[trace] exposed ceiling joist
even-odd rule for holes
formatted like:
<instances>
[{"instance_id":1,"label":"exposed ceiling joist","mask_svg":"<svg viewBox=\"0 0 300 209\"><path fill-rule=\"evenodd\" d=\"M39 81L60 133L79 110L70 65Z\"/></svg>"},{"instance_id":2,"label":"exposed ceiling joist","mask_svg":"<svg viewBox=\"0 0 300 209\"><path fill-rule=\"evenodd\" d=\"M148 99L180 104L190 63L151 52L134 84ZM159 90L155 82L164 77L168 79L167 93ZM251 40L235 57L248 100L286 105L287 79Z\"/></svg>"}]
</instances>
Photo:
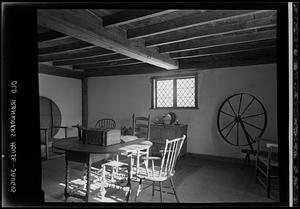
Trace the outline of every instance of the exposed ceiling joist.
<instances>
[{"instance_id":1,"label":"exposed ceiling joist","mask_svg":"<svg viewBox=\"0 0 300 209\"><path fill-rule=\"evenodd\" d=\"M109 27L114 26L114 27L139 21L149 18L157 17L158 16L172 12L176 11L178 10L125 10L113 14L102 17L103 21L103 26L105 27Z\"/></svg>"},{"instance_id":2,"label":"exposed ceiling joist","mask_svg":"<svg viewBox=\"0 0 300 209\"><path fill-rule=\"evenodd\" d=\"M80 59L73 59L58 61L53 62L53 65L59 66L66 65L71 65L82 64L93 63L98 62L96 63L103 62L117 61L121 60L132 59L120 54L111 54L113 55L101 56L91 57Z\"/></svg>"},{"instance_id":3,"label":"exposed ceiling joist","mask_svg":"<svg viewBox=\"0 0 300 209\"><path fill-rule=\"evenodd\" d=\"M114 51L149 64L164 68L170 70L174 69L178 69L178 62L170 58L169 56L160 54L155 50L148 49L143 45L137 42L130 41L121 35L109 30L103 28L100 20L86 10L38 10L38 24L43 26L60 32L74 37L86 42Z\"/></svg>"},{"instance_id":4,"label":"exposed ceiling joist","mask_svg":"<svg viewBox=\"0 0 300 209\"><path fill-rule=\"evenodd\" d=\"M223 54L212 56L207 56L199 58L192 58L184 59L180 60L180 64L181 68L177 70L172 71L168 71L169 73L186 72L191 72L201 70L221 68L227 67L246 66L252 65L273 63L276 62L276 53L273 52L276 47L271 47L273 48L261 49L257 49L248 51L231 53L232 54ZM103 76L120 75L138 74L157 73L165 73L164 69L144 64L136 64L136 65L124 67L120 66L89 69L85 70L87 77Z\"/></svg>"},{"instance_id":5,"label":"exposed ceiling joist","mask_svg":"<svg viewBox=\"0 0 300 209\"><path fill-rule=\"evenodd\" d=\"M212 23L219 21L223 21L248 15L253 15L267 12L264 10L258 10L260 11L252 10L232 10L234 11L228 10L207 10L199 14L191 16L183 17L148 26L131 29L127 30L127 36L129 40L133 39L142 38L146 37L160 34L193 27L202 25Z\"/></svg>"},{"instance_id":6,"label":"exposed ceiling joist","mask_svg":"<svg viewBox=\"0 0 300 209\"><path fill-rule=\"evenodd\" d=\"M84 42L80 41L79 41L71 43L49 47L43 48L39 48L38 51L40 55L45 54L51 54L61 52L68 52L93 46L89 43Z\"/></svg>"},{"instance_id":7,"label":"exposed ceiling joist","mask_svg":"<svg viewBox=\"0 0 300 209\"><path fill-rule=\"evenodd\" d=\"M78 42L78 40L70 36L65 36L57 38L44 41L38 43L38 48L43 48L56 46L61 45L70 44L76 42Z\"/></svg>"},{"instance_id":8,"label":"exposed ceiling joist","mask_svg":"<svg viewBox=\"0 0 300 209\"><path fill-rule=\"evenodd\" d=\"M215 68L219 68L235 66L239 66L254 65L272 63L276 62L276 58L277 56L276 51L276 47L270 47L272 48L267 48L251 50L242 52L237 52L228 54L224 54L208 56L203 57L199 58L195 58L183 59L179 61L181 66L182 70L195 68L197 65L196 69L199 70L203 69L203 70Z\"/></svg>"},{"instance_id":9,"label":"exposed ceiling joist","mask_svg":"<svg viewBox=\"0 0 300 209\"><path fill-rule=\"evenodd\" d=\"M194 57L198 57L212 55L222 54L240 52L245 51L249 51L259 49L274 47L276 46L276 39L270 39L268 40L254 41L252 42L250 41L242 43L232 44L226 45L207 48L190 51L179 52L171 53L170 56L175 59L179 59L178 58L182 59Z\"/></svg>"},{"instance_id":10,"label":"exposed ceiling joist","mask_svg":"<svg viewBox=\"0 0 300 209\"><path fill-rule=\"evenodd\" d=\"M173 44L160 46L159 48L159 52L162 53L171 53L176 52L187 51L212 47L221 46L237 43L245 43L253 41L265 40L270 39L276 39L277 33L276 35L276 30L269 30L271 31L266 31L256 32L258 31L251 32L244 34L236 34L225 36L219 36L213 37L206 39L197 39L186 42L181 42Z\"/></svg>"},{"instance_id":11,"label":"exposed ceiling joist","mask_svg":"<svg viewBox=\"0 0 300 209\"><path fill-rule=\"evenodd\" d=\"M127 59L129 60L114 61L110 62L98 63L94 63L78 65L74 65L73 68L75 70L82 69L97 68L109 67L122 66L128 65L133 66L131 65L139 64L143 63L143 62L133 59Z\"/></svg>"},{"instance_id":12,"label":"exposed ceiling joist","mask_svg":"<svg viewBox=\"0 0 300 209\"><path fill-rule=\"evenodd\" d=\"M70 52L68 51L58 52L60 53L49 54L43 55L39 55L39 61L42 62L54 61L61 60L76 59L89 57L100 56L105 56L114 54L118 54L117 53L109 50L98 47L93 46L91 47L87 47L83 49L74 50Z\"/></svg>"},{"instance_id":13,"label":"exposed ceiling joist","mask_svg":"<svg viewBox=\"0 0 300 209\"><path fill-rule=\"evenodd\" d=\"M59 38L65 37L67 35L54 31L45 31L47 32L43 32L39 34L38 35L38 42L42 42L54 39Z\"/></svg>"},{"instance_id":14,"label":"exposed ceiling joist","mask_svg":"<svg viewBox=\"0 0 300 209\"><path fill-rule=\"evenodd\" d=\"M276 17L268 17L266 18L258 19L243 21L237 23L215 27L204 27L201 29L188 33L174 33L171 37L167 35L160 38L156 38L145 42L145 45L151 47L149 46L154 47L163 45L170 44L196 39L214 36L228 34L252 30L257 30L263 28L272 28L276 27Z\"/></svg>"},{"instance_id":15,"label":"exposed ceiling joist","mask_svg":"<svg viewBox=\"0 0 300 209\"><path fill-rule=\"evenodd\" d=\"M161 68L151 65L143 63L144 64L138 64L131 66L133 67L128 67L124 68L123 66L109 67L100 68L88 69L84 72L87 77L104 76L119 75L138 74L150 73L159 72L167 72L162 68ZM170 72L174 72L172 71L167 71ZM175 70L173 71L177 71L179 70Z\"/></svg>"},{"instance_id":16,"label":"exposed ceiling joist","mask_svg":"<svg viewBox=\"0 0 300 209\"><path fill-rule=\"evenodd\" d=\"M65 77L75 78L79 79L83 78L83 72L80 71L68 70L64 68L61 68L49 65L43 64L39 64L39 73L41 73L53 75Z\"/></svg>"}]
</instances>

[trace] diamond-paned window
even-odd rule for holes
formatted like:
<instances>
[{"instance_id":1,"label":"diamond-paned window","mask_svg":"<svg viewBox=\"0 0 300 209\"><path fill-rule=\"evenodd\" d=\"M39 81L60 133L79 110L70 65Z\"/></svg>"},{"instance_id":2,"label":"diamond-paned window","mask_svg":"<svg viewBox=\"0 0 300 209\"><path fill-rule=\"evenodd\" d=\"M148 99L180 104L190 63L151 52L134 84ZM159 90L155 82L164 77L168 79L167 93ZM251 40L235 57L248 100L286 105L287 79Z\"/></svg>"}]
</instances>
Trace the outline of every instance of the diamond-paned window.
<instances>
[{"instance_id":1,"label":"diamond-paned window","mask_svg":"<svg viewBox=\"0 0 300 209\"><path fill-rule=\"evenodd\" d=\"M177 107L195 107L195 78L185 78L183 79L177 79Z\"/></svg>"},{"instance_id":2,"label":"diamond-paned window","mask_svg":"<svg viewBox=\"0 0 300 209\"><path fill-rule=\"evenodd\" d=\"M168 77L158 77L152 78L153 85L153 89L152 93L153 99L152 107L155 108L197 108L197 84L196 75L195 75L173 77L172 78Z\"/></svg>"},{"instance_id":3,"label":"diamond-paned window","mask_svg":"<svg viewBox=\"0 0 300 209\"><path fill-rule=\"evenodd\" d=\"M157 107L173 107L173 80L161 80L157 81L157 98L156 96L157 102Z\"/></svg>"}]
</instances>

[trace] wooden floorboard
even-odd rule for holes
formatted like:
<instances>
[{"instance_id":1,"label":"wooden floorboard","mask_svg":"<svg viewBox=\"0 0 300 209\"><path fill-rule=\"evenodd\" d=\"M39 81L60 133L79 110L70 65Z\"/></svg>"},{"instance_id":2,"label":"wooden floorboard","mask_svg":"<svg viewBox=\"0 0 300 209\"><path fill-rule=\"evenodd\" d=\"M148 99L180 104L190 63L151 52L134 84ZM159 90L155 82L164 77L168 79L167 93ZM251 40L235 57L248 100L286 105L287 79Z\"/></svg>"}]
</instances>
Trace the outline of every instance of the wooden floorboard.
<instances>
[{"instance_id":1,"label":"wooden floorboard","mask_svg":"<svg viewBox=\"0 0 300 209\"><path fill-rule=\"evenodd\" d=\"M189 157L184 157L178 161L174 178L175 186L180 202L185 203L273 203L279 200L278 190L274 189L271 193L271 198L266 197L264 188L259 184L255 182L254 167L245 165L238 163L228 163L219 161ZM65 168L64 157L54 159L42 162L42 171L43 175L42 182L46 202L64 202L64 176ZM124 192L116 190L109 190L103 200L97 198L97 195L91 198L91 202L123 202L125 199ZM142 192L138 199L138 202L159 202L159 192L156 191L154 197L151 196L152 188L150 187ZM83 173L80 164L71 163L71 169L70 174L71 180L81 179ZM175 196L163 192L163 201L166 202L176 203ZM129 202L134 202L137 186L137 182L132 182L132 194ZM67 202L82 202L82 200L70 197ZM171 192L169 182L162 184L166 187L166 191Z\"/></svg>"}]
</instances>

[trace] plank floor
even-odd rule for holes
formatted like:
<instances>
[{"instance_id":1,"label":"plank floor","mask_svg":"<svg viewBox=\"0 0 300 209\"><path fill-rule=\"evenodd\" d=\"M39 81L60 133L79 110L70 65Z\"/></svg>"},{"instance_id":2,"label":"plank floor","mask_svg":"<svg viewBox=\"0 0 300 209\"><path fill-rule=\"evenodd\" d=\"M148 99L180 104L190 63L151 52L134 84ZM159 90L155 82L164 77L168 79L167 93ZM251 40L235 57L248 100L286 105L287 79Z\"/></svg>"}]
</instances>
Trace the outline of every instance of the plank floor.
<instances>
[{"instance_id":1,"label":"plank floor","mask_svg":"<svg viewBox=\"0 0 300 209\"><path fill-rule=\"evenodd\" d=\"M271 197L267 199L264 188L255 182L254 171L254 167L238 164L229 163L210 160L206 160L190 157L184 157L178 161L174 178L175 187L181 203L256 203L275 202L279 201L278 189L273 189L271 193ZM63 193L64 189L65 163L63 157L42 162L42 185L45 195L45 202L64 202L65 200ZM101 200L96 196L91 196L91 202L124 202L124 192L116 190L107 191L105 198ZM138 202L144 202L148 203L159 202L159 192L155 193L154 198L151 194L151 187L142 192L138 199ZM82 176L82 165L77 163L71 163L71 167L70 174L71 180L79 181ZM175 196L163 193L163 202L176 203ZM132 193L130 198L130 202L134 202L137 186L135 181L132 185ZM83 202L82 200L71 197L66 202ZM169 183L163 184L168 187Z\"/></svg>"}]
</instances>

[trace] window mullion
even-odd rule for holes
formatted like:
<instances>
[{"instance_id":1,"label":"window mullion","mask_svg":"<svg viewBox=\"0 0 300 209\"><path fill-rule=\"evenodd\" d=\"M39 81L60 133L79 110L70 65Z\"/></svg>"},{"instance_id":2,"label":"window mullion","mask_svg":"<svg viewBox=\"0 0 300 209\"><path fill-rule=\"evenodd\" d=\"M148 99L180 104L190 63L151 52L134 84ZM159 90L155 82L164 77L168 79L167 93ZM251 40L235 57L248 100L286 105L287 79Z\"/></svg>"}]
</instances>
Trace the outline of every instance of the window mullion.
<instances>
[{"instance_id":1,"label":"window mullion","mask_svg":"<svg viewBox=\"0 0 300 209\"><path fill-rule=\"evenodd\" d=\"M173 106L176 107L177 107L177 81L176 83L177 79L173 79Z\"/></svg>"}]
</instances>

